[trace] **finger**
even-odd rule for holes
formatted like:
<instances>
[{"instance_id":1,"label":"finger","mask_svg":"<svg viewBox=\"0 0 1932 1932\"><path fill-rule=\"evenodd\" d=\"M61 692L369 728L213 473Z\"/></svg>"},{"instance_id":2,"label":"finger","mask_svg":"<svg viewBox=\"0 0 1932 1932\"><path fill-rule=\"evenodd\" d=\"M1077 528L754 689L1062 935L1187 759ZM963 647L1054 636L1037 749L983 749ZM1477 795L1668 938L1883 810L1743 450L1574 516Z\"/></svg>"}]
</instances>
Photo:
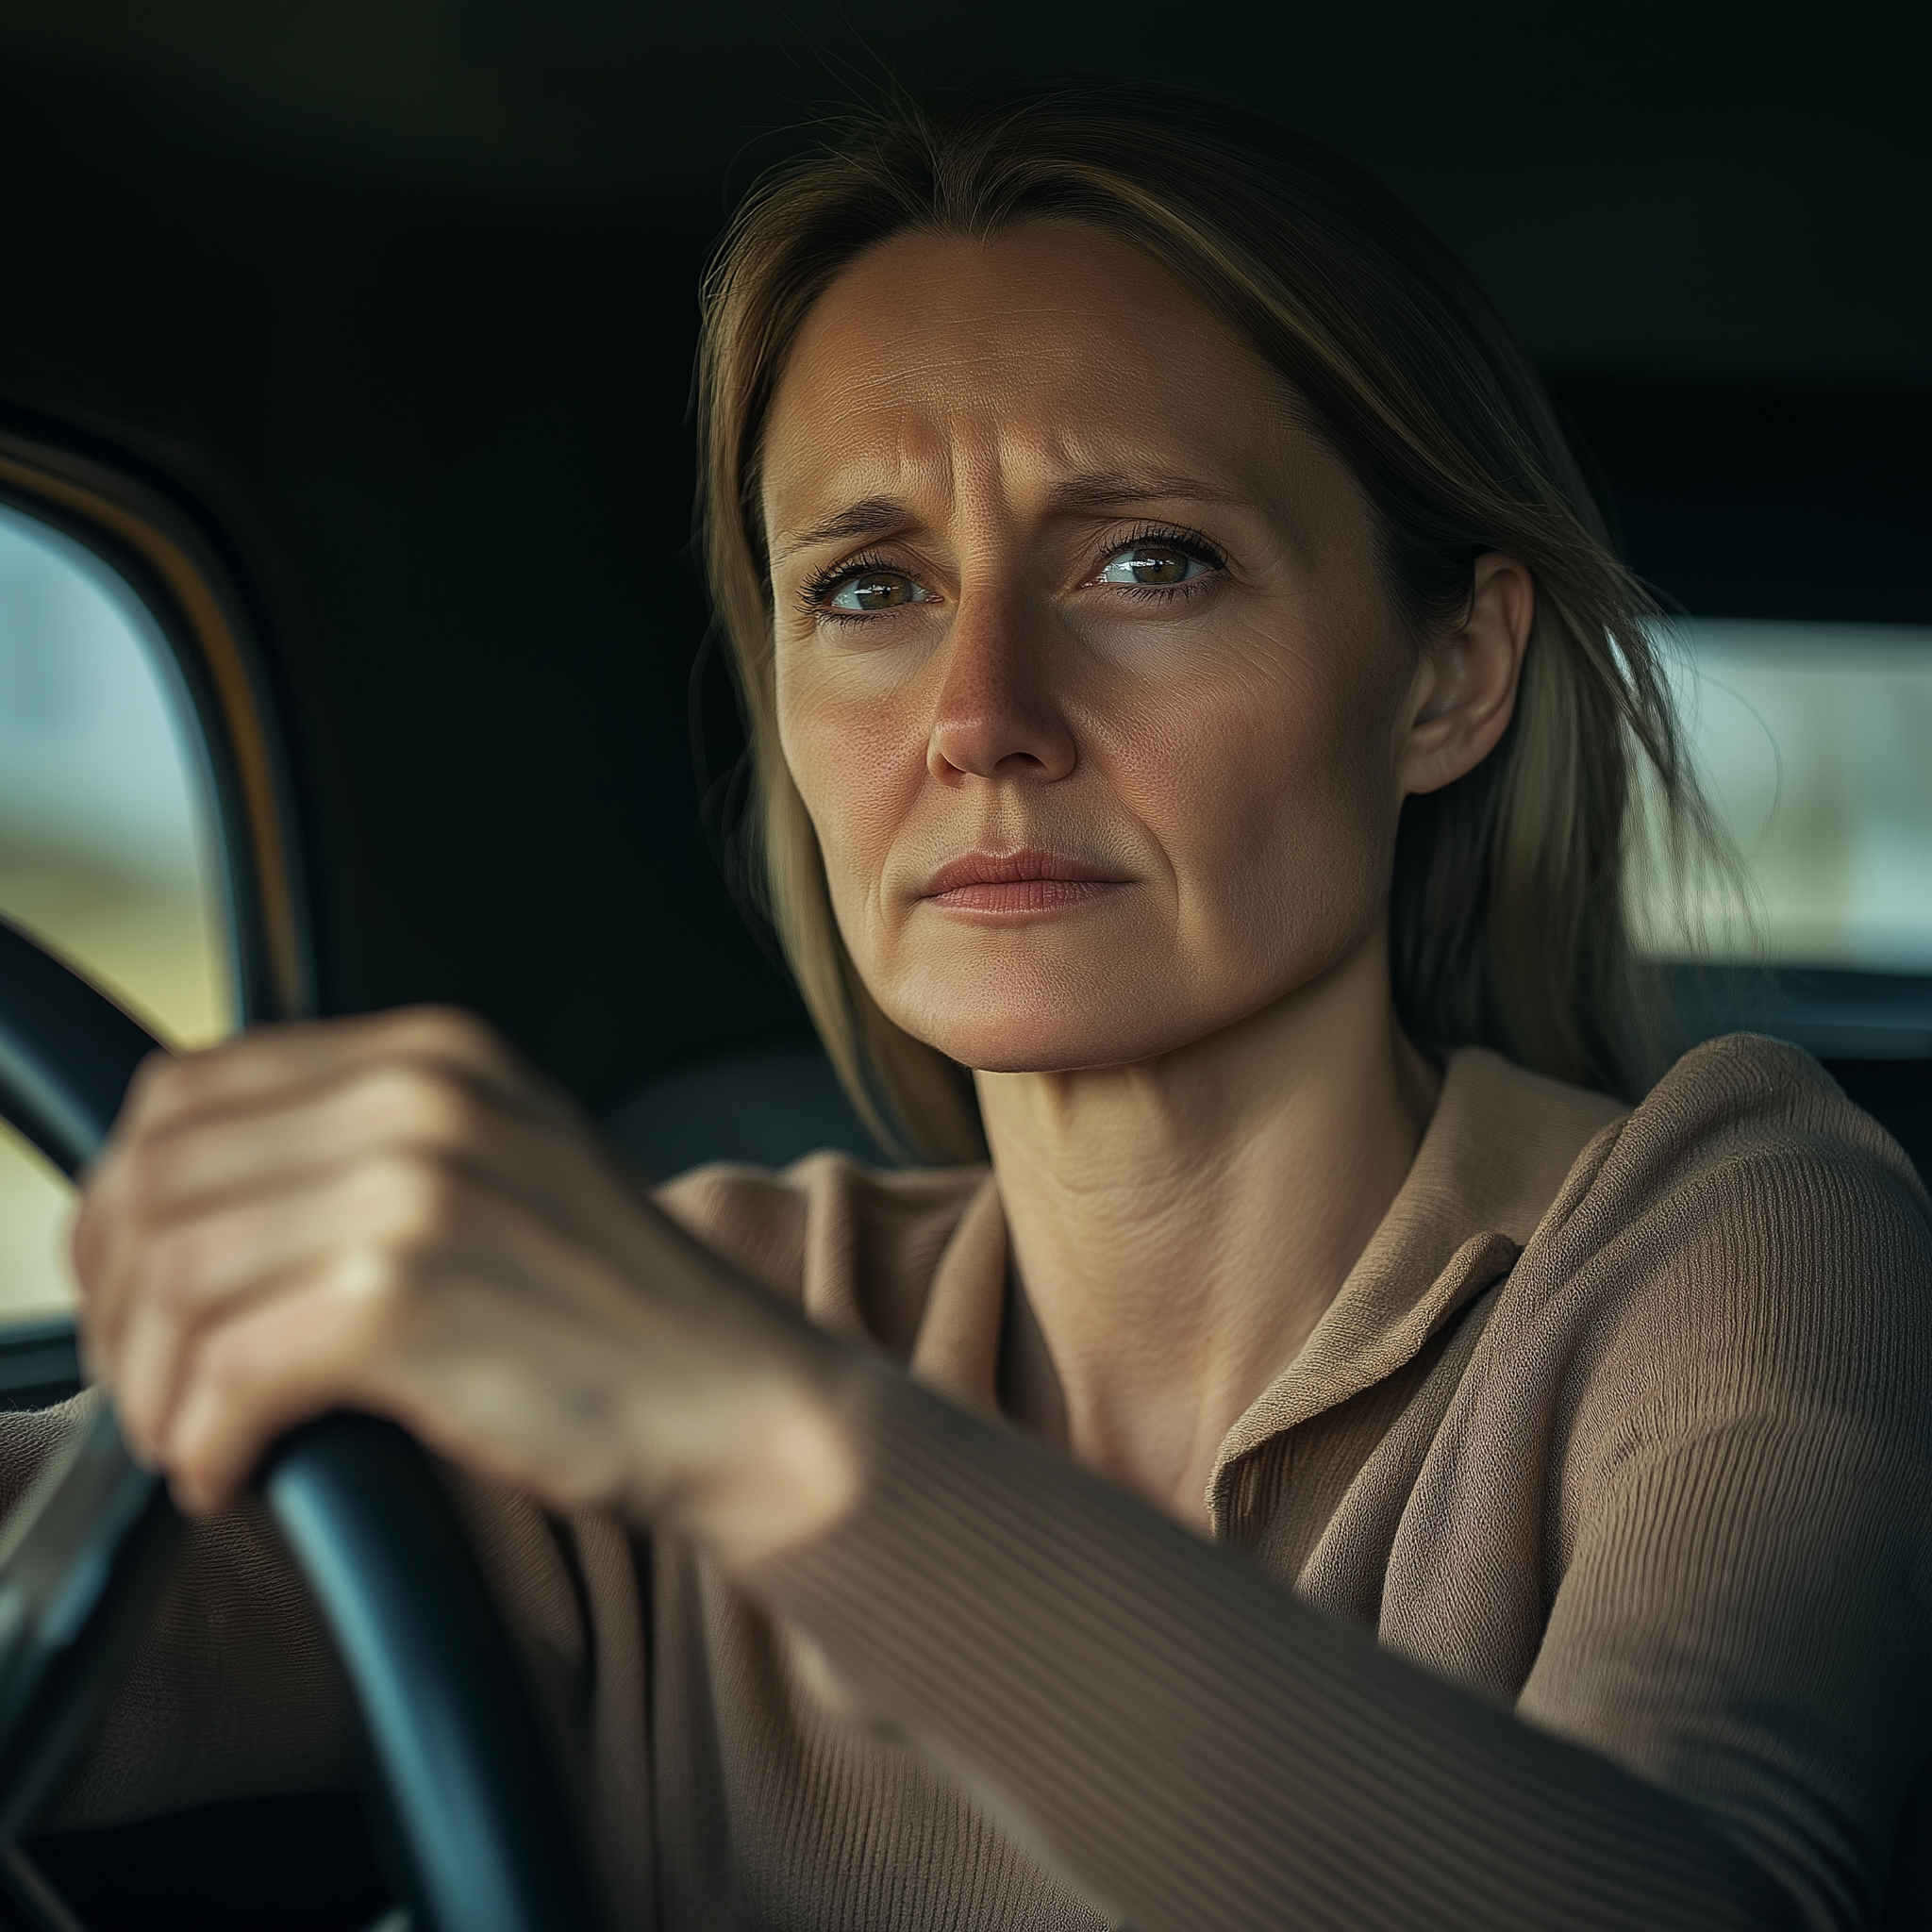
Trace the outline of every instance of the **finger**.
<instances>
[{"instance_id":1,"label":"finger","mask_svg":"<svg viewBox=\"0 0 1932 1932\"><path fill-rule=\"evenodd\" d=\"M372 1015L258 1026L233 1040L193 1055L150 1058L139 1070L115 1131L140 1132L189 1113L242 1106L253 1100L308 1086L351 1067L385 1059L412 1059L447 1066L510 1095L528 1086L527 1075L500 1038L483 1021L450 1007L408 1007Z\"/></svg>"},{"instance_id":2,"label":"finger","mask_svg":"<svg viewBox=\"0 0 1932 1932\"><path fill-rule=\"evenodd\" d=\"M450 1008L416 1008L358 1019L264 1027L195 1056L151 1055L138 1070L102 1157L84 1179L85 1209L75 1233L74 1257L84 1277L94 1270L97 1247L112 1244L133 1196L138 1201L152 1162L128 1158L183 1123L203 1116L228 1117L238 1128L258 1126L262 1112L299 1105L306 1094L381 1058L446 1068L525 1111L540 1108L544 1098L483 1024Z\"/></svg>"},{"instance_id":3,"label":"finger","mask_svg":"<svg viewBox=\"0 0 1932 1932\"><path fill-rule=\"evenodd\" d=\"M117 1284L161 1227L225 1193L290 1184L299 1129L289 1129L326 1097L327 1084L308 1095L285 1091L244 1108L166 1118L150 1111L144 1122L125 1115L104 1157L85 1180L74 1239L75 1271L97 1329L112 1330ZM332 1164L325 1150L305 1164L312 1169Z\"/></svg>"},{"instance_id":4,"label":"finger","mask_svg":"<svg viewBox=\"0 0 1932 1932\"><path fill-rule=\"evenodd\" d=\"M85 1273L105 1232L99 1218L87 1214L88 1202L113 1170L127 1142L129 1115L140 1098L166 1068L174 1063L175 1057L164 1049L158 1049L145 1057L137 1066L106 1144L76 1176L81 1190L81 1208L69 1233L70 1246L78 1273Z\"/></svg>"},{"instance_id":5,"label":"finger","mask_svg":"<svg viewBox=\"0 0 1932 1932\"><path fill-rule=\"evenodd\" d=\"M637 1327L636 1288L487 1191L471 1194L460 1226L436 1241L388 1253L375 1245L334 1251L258 1285L172 1342L174 1393L157 1415L144 1414L137 1446L166 1467L188 1507L218 1507L278 1434L312 1415L347 1406L390 1415L452 1453L514 1480L539 1475L546 1459L530 1454L532 1417L555 1404L558 1349L576 1359L575 1388L594 1382L610 1401L627 1384L612 1341ZM606 1461L619 1450L612 1441L602 1444ZM610 1321L617 1306L632 1320Z\"/></svg>"},{"instance_id":6,"label":"finger","mask_svg":"<svg viewBox=\"0 0 1932 1932\"><path fill-rule=\"evenodd\" d=\"M291 1280L328 1274L359 1298L406 1292L409 1277L442 1247L461 1243L464 1224L477 1216L474 1187L461 1171L436 1160L400 1154L366 1158L340 1171L326 1186L311 1186L205 1213L156 1233L137 1254L126 1278L114 1286L110 1318L89 1311L89 1349L113 1389L130 1432L144 1448L159 1441L182 1381L184 1360L203 1334Z\"/></svg>"},{"instance_id":7,"label":"finger","mask_svg":"<svg viewBox=\"0 0 1932 1932\"><path fill-rule=\"evenodd\" d=\"M91 1191L98 1220L146 1224L235 1197L293 1186L306 1176L326 1173L363 1153L386 1149L460 1153L475 1164L491 1167L494 1145L519 1127L522 1119L463 1075L416 1061L391 1059L338 1069L295 1091L258 1099L242 1113L205 1111L142 1133L117 1153ZM110 1245L115 1235L105 1227L93 1240Z\"/></svg>"},{"instance_id":8,"label":"finger","mask_svg":"<svg viewBox=\"0 0 1932 1932\"><path fill-rule=\"evenodd\" d=\"M167 1473L177 1504L197 1515L225 1507L260 1461L270 1445L292 1427L337 1407L361 1406L362 1366L383 1353L400 1314L393 1300L336 1270L288 1284L197 1340L189 1363L184 1394L151 1447Z\"/></svg>"},{"instance_id":9,"label":"finger","mask_svg":"<svg viewBox=\"0 0 1932 1932\"><path fill-rule=\"evenodd\" d=\"M158 1444L180 1388L184 1362L204 1332L236 1317L247 1304L275 1294L287 1281L328 1266L343 1273L372 1264L373 1247L344 1247L312 1224L335 1209L325 1197L300 1202L294 1213L275 1211L279 1204L196 1222L151 1244L139 1272L125 1284L112 1322L90 1308L87 1329L90 1366L113 1390L124 1428L137 1447L152 1449Z\"/></svg>"},{"instance_id":10,"label":"finger","mask_svg":"<svg viewBox=\"0 0 1932 1932\"><path fill-rule=\"evenodd\" d=\"M350 1069L275 1105L258 1102L247 1118L206 1114L134 1135L91 1182L75 1234L75 1257L95 1341L111 1352L142 1259L176 1224L258 1198L291 1198L304 1185L333 1186L340 1169L375 1154L413 1152L453 1159L515 1191L541 1183L583 1186L582 1131L543 1130L460 1075L416 1062L390 1060Z\"/></svg>"},{"instance_id":11,"label":"finger","mask_svg":"<svg viewBox=\"0 0 1932 1932\"><path fill-rule=\"evenodd\" d=\"M155 1353L171 1331L190 1325L260 1279L300 1263L364 1224L346 1218L366 1205L348 1185L351 1170L345 1162L332 1171L305 1174L293 1185L263 1186L247 1195L171 1209L167 1203L119 1205L105 1193L89 1196L82 1208L82 1225L93 1221L99 1230L84 1250L76 1242L76 1264L89 1363L101 1378L125 1387L124 1400L138 1418L156 1378ZM128 1366L132 1348L139 1366Z\"/></svg>"},{"instance_id":12,"label":"finger","mask_svg":"<svg viewBox=\"0 0 1932 1932\"><path fill-rule=\"evenodd\" d=\"M87 1309L89 1357L114 1391L132 1441L150 1453L162 1439L191 1370L187 1364L206 1335L297 1283L328 1277L360 1301L387 1298L401 1308L425 1283L458 1268L476 1283L497 1276L515 1281L515 1292L535 1303L578 1274L593 1278L608 1291L608 1276L579 1242L458 1161L406 1151L360 1158L318 1184L225 1205L160 1229L135 1252L128 1276Z\"/></svg>"}]
</instances>

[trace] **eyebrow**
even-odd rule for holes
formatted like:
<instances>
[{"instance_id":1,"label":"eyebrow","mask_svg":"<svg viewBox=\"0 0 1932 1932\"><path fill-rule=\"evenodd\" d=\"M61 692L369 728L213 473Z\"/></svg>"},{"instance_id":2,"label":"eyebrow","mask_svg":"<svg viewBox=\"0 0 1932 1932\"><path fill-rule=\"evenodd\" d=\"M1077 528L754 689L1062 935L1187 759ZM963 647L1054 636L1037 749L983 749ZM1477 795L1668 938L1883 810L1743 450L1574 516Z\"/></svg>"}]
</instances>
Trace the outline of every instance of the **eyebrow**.
<instances>
[{"instance_id":1,"label":"eyebrow","mask_svg":"<svg viewBox=\"0 0 1932 1932\"><path fill-rule=\"evenodd\" d=\"M1135 474L1114 471L1093 471L1063 480L1049 491L1049 504L1056 513L1092 513L1157 501L1183 500L1235 506L1246 504L1247 498L1195 478L1176 474ZM817 544L874 539L905 525L913 516L907 504L890 497L870 497L849 506L820 525L789 534L775 555L776 561Z\"/></svg>"},{"instance_id":2,"label":"eyebrow","mask_svg":"<svg viewBox=\"0 0 1932 1932\"><path fill-rule=\"evenodd\" d=\"M851 505L824 523L807 530L790 533L775 556L781 558L806 548L827 542L858 541L879 536L905 524L910 515L907 506L891 498L872 497Z\"/></svg>"}]
</instances>

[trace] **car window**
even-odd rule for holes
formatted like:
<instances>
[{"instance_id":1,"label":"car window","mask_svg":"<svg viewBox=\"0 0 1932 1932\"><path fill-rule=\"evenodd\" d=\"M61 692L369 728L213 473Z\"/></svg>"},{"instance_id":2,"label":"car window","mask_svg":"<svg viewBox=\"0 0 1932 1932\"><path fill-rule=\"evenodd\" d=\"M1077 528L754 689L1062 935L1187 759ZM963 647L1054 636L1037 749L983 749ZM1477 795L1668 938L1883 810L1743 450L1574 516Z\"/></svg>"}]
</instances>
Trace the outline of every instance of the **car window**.
<instances>
[{"instance_id":1,"label":"car window","mask_svg":"<svg viewBox=\"0 0 1932 1932\"><path fill-rule=\"evenodd\" d=\"M1672 660L1674 690L1707 793L1744 862L1754 918L1740 922L1720 879L1675 874L1655 845L1639 858L1634 897L1639 929L1657 957L1899 975L1932 975L1932 626L1703 621L1681 627Z\"/></svg>"},{"instance_id":2,"label":"car window","mask_svg":"<svg viewBox=\"0 0 1932 1932\"><path fill-rule=\"evenodd\" d=\"M173 1043L203 1044L232 1030L236 1003L226 903L198 732L164 638L131 588L88 548L34 518L0 504L0 913L68 960ZM0 1124L0 1324L58 1310L70 1303L61 1238L72 1193L12 1130Z\"/></svg>"}]
</instances>

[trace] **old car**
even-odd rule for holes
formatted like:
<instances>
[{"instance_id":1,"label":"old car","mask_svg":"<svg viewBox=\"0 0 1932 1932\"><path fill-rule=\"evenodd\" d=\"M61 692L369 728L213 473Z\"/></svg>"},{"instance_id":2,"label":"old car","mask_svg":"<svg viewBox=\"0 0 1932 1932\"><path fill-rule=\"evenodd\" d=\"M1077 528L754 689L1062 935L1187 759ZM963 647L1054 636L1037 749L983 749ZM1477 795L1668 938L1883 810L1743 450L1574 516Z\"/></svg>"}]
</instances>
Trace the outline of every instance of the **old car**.
<instances>
[{"instance_id":1,"label":"old car","mask_svg":"<svg viewBox=\"0 0 1932 1932\"><path fill-rule=\"evenodd\" d=\"M1664 7L1365 6L1046 7L663 8L576 0L371 9L30 0L0 10L0 914L168 1044L192 1048L256 1021L439 999L484 1013L657 1175L721 1157L775 1165L825 1144L887 1159L841 1094L736 864L741 725L691 559L691 360L701 264L735 192L847 98L983 69L1141 73L1268 108L1366 161L1460 250L1541 359L1628 557L1669 609L1678 692L1712 797L1750 878L1751 917L1640 840L1628 888L1651 953L1673 976L1686 1041L1745 1026L1806 1045L1932 1175L1932 214L1922 10L1858 0L1832 22L1704 0ZM45 1832L24 1800L0 1859L0 1924L350 1930L438 1909L392 1790L373 1772L368 1790L255 1799L80 1832ZM61 1236L72 1191L44 1152L0 1127L0 1404L47 1406L83 1381Z\"/></svg>"}]
</instances>

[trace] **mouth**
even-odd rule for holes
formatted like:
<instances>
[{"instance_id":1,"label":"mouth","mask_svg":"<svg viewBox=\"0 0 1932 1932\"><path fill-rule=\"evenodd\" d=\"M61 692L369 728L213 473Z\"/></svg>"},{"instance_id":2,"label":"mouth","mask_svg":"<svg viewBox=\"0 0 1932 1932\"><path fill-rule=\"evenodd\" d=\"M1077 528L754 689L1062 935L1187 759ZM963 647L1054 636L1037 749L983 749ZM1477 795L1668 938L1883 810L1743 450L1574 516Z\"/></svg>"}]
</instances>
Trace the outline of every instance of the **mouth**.
<instances>
[{"instance_id":1,"label":"mouth","mask_svg":"<svg viewBox=\"0 0 1932 1932\"><path fill-rule=\"evenodd\" d=\"M952 910L1008 916L1049 913L1097 902L1133 883L1120 874L1062 855L1029 848L1008 854L970 853L951 861L936 873L921 893L922 903Z\"/></svg>"}]
</instances>

